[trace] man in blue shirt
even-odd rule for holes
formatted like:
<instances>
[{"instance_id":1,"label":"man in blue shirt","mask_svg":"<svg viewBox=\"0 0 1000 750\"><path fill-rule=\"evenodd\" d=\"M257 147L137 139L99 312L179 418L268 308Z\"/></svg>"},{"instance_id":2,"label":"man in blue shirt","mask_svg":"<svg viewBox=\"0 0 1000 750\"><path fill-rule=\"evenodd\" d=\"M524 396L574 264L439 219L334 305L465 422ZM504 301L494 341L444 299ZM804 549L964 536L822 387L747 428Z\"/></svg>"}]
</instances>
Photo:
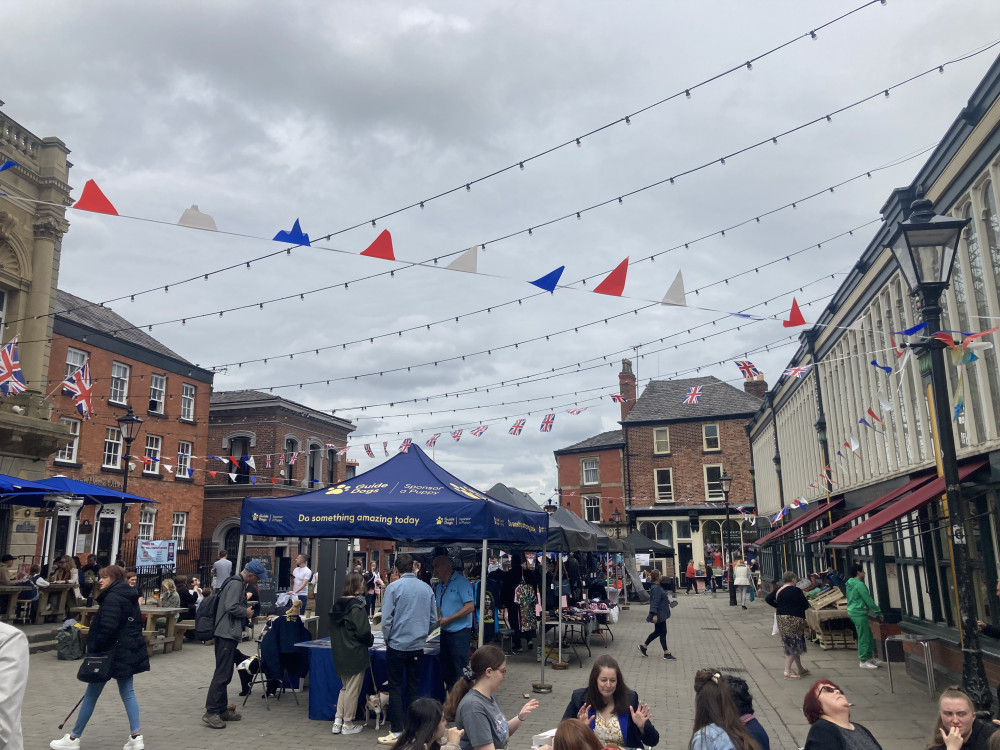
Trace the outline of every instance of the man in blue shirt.
<instances>
[{"instance_id":1,"label":"man in blue shirt","mask_svg":"<svg viewBox=\"0 0 1000 750\"><path fill-rule=\"evenodd\" d=\"M426 640L437 619L433 590L414 574L412 556L407 553L399 553L394 564L401 577L388 585L383 596L382 613L382 631L386 645L386 663L390 697L388 712L391 730L388 735L378 738L378 744L394 745L403 728L406 709L419 696L419 678ZM406 682L406 700L404 705L403 698L404 673Z\"/></svg>"},{"instance_id":2,"label":"man in blue shirt","mask_svg":"<svg viewBox=\"0 0 1000 750\"><path fill-rule=\"evenodd\" d=\"M443 555L433 558L433 572L438 581L435 591L437 614L441 626L440 641L440 659L446 691L450 691L468 665L474 605L473 585L462 574L455 571L448 556Z\"/></svg>"}]
</instances>

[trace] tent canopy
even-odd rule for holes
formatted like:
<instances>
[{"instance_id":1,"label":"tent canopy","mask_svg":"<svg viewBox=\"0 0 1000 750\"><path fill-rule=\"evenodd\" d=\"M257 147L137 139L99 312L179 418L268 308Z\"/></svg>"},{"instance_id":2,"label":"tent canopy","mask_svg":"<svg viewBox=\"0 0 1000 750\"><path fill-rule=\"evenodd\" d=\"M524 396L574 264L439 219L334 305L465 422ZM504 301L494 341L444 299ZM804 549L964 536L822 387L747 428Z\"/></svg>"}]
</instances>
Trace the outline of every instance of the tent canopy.
<instances>
[{"instance_id":1,"label":"tent canopy","mask_svg":"<svg viewBox=\"0 0 1000 750\"><path fill-rule=\"evenodd\" d=\"M55 497L70 497L82 499L83 503L87 505L153 503L158 501L73 479L60 475L45 480L31 481L0 474L0 501L23 506L38 507L47 506L59 502Z\"/></svg>"},{"instance_id":2,"label":"tent canopy","mask_svg":"<svg viewBox=\"0 0 1000 750\"><path fill-rule=\"evenodd\" d=\"M545 512L514 507L485 495L449 473L430 459L418 446L412 444L406 452L402 452L377 467L335 486L292 497L243 499L240 528L242 533L268 536L353 537L435 542L478 541L487 540L531 544L541 547L547 537L548 517Z\"/></svg>"},{"instance_id":3,"label":"tent canopy","mask_svg":"<svg viewBox=\"0 0 1000 750\"><path fill-rule=\"evenodd\" d=\"M568 551L597 551L597 538L593 530L578 525L572 521L579 518L561 508L549 518L548 531L546 543L547 548ZM486 494L501 502L515 507L533 511L539 508L538 503L525 492L497 482Z\"/></svg>"},{"instance_id":4,"label":"tent canopy","mask_svg":"<svg viewBox=\"0 0 1000 750\"><path fill-rule=\"evenodd\" d=\"M631 533L624 541L632 547L637 552L652 553L664 556L671 557L675 554L672 547L650 539L636 530Z\"/></svg>"}]
</instances>

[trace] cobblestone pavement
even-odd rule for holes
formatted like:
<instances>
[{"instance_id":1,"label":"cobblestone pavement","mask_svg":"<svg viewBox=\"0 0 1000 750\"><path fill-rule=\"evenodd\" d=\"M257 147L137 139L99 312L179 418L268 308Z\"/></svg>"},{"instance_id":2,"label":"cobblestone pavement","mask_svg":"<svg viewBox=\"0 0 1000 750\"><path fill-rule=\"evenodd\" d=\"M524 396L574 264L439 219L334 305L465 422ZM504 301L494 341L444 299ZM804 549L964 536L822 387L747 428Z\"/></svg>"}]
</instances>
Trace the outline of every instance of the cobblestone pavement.
<instances>
[{"instance_id":1,"label":"cobblestone pavement","mask_svg":"<svg viewBox=\"0 0 1000 750\"><path fill-rule=\"evenodd\" d=\"M693 719L693 676L698 668L713 666L744 677L751 687L759 719L770 735L772 747L791 749L803 746L808 728L801 710L802 697L811 680L783 680L780 641L770 635L773 610L758 599L747 611L729 607L727 594L681 596L668 625L669 646L678 661L662 661L657 641L650 646L650 658L642 658L635 647L652 627L645 623L646 606L632 606L614 627L615 640L605 647L597 637L590 642L594 657L607 652L619 660L627 684L650 704L654 722L661 735L660 749L677 750L688 747ZM329 723L308 720L308 694L300 695L301 706L288 695L267 709L256 693L242 710L243 720L216 731L201 724L206 690L214 667L212 647L188 643L181 652L153 657L151 672L138 676L135 683L148 750L207 750L255 747L307 749L376 748L376 734L371 726L355 736L331 735ZM824 652L812 644L802 661L812 672L811 678L827 677L842 686L855 705L852 718L870 728L885 750L909 750L926 745L934 719L934 705L923 684L897 671L896 694L889 694L886 670L859 670L856 652L841 649ZM64 732L56 728L85 689L74 677L79 662L59 662L52 651L31 656L29 683L23 713L25 748L43 750ZM593 659L582 650L584 667L572 663L567 671L545 670L546 681L554 685L552 694L538 696L541 706L509 744L511 749L530 747L531 735L557 725L574 688L585 686ZM125 714L113 684L104 692L82 740L82 750L120 749L129 735ZM497 699L507 715L516 714L541 672L533 652L509 656L507 676ZM235 677L229 701L237 701L238 681Z\"/></svg>"}]
</instances>

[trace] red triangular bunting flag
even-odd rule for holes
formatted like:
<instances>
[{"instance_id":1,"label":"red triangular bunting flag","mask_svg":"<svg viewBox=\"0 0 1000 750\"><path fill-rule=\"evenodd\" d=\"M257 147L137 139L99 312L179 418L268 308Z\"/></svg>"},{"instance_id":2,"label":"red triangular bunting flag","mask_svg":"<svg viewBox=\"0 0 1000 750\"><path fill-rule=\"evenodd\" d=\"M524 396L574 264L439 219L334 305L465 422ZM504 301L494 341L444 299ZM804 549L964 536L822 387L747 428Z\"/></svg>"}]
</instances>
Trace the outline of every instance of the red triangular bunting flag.
<instances>
[{"instance_id":1,"label":"red triangular bunting flag","mask_svg":"<svg viewBox=\"0 0 1000 750\"><path fill-rule=\"evenodd\" d=\"M789 319L782 321L784 327L789 328L807 324L800 310L795 298L793 298Z\"/></svg>"},{"instance_id":2,"label":"red triangular bunting flag","mask_svg":"<svg viewBox=\"0 0 1000 750\"><path fill-rule=\"evenodd\" d=\"M209 470L208 472L213 479L215 479L217 474L217 472L213 470Z\"/></svg>"},{"instance_id":3,"label":"red triangular bunting flag","mask_svg":"<svg viewBox=\"0 0 1000 750\"><path fill-rule=\"evenodd\" d=\"M360 255L388 260L395 260L392 244L391 236L388 230L383 230L371 245L365 250L360 253Z\"/></svg>"},{"instance_id":4,"label":"red triangular bunting flag","mask_svg":"<svg viewBox=\"0 0 1000 750\"><path fill-rule=\"evenodd\" d=\"M621 296L624 289L628 267L628 256L594 289L594 292L614 296Z\"/></svg>"},{"instance_id":5,"label":"red triangular bunting flag","mask_svg":"<svg viewBox=\"0 0 1000 750\"><path fill-rule=\"evenodd\" d=\"M117 216L118 212L92 179L86 181L81 197L73 206L73 208L94 212L108 214Z\"/></svg>"}]
</instances>

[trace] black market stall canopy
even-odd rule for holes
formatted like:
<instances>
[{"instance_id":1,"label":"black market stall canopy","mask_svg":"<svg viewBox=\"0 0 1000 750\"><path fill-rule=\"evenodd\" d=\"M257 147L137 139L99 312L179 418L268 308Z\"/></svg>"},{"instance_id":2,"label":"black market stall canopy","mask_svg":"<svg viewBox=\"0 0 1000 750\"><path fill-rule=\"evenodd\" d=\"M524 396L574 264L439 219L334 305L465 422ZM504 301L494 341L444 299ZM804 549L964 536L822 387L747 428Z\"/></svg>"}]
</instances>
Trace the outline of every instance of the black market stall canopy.
<instances>
[{"instance_id":1,"label":"black market stall canopy","mask_svg":"<svg viewBox=\"0 0 1000 750\"><path fill-rule=\"evenodd\" d=\"M636 530L631 533L624 541L624 542L632 547L635 552L650 553L666 557L673 557L675 553L672 547L650 539Z\"/></svg>"},{"instance_id":2,"label":"black market stall canopy","mask_svg":"<svg viewBox=\"0 0 1000 750\"><path fill-rule=\"evenodd\" d=\"M598 550L596 530L579 524L587 524L570 512L559 507L554 514L549 517L548 531L545 543L546 548L568 551L594 552ZM540 509L538 504L529 494L498 482L486 493L491 497L505 504L533 512Z\"/></svg>"},{"instance_id":3,"label":"black market stall canopy","mask_svg":"<svg viewBox=\"0 0 1000 750\"><path fill-rule=\"evenodd\" d=\"M411 542L496 541L542 547L547 538L549 517L543 510L516 507L489 497L446 471L429 458L417 445L411 445L407 451L362 474L332 487L293 497L243 499L240 532L253 535L390 539Z\"/></svg>"}]
</instances>

